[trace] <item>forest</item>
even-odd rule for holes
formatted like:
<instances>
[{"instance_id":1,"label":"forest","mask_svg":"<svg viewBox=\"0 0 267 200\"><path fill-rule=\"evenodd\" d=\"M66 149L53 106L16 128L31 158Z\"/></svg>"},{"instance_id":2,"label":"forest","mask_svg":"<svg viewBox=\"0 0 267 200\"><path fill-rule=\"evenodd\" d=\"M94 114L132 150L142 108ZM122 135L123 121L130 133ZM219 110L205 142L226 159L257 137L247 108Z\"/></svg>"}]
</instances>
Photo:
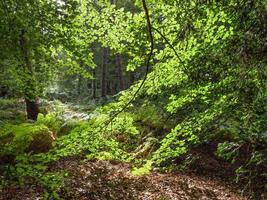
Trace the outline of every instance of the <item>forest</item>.
<instances>
[{"instance_id":1,"label":"forest","mask_svg":"<svg viewBox=\"0 0 267 200\"><path fill-rule=\"evenodd\" d=\"M267 0L0 0L0 200L222 200L267 200Z\"/></svg>"}]
</instances>

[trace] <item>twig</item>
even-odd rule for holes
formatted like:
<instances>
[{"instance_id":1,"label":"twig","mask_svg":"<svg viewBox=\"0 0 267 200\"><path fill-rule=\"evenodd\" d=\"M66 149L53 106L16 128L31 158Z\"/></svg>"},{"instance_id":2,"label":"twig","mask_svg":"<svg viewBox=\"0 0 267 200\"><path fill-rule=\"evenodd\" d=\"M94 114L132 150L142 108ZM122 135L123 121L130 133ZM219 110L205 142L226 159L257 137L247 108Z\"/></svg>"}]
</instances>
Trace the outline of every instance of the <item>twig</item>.
<instances>
[{"instance_id":1,"label":"twig","mask_svg":"<svg viewBox=\"0 0 267 200\"><path fill-rule=\"evenodd\" d=\"M186 66L184 62L181 58L178 53L174 47L166 37L163 33L159 32L161 31L154 27L151 28L154 29L165 41L170 47L173 51L180 62L182 64L184 69L186 70Z\"/></svg>"},{"instance_id":2,"label":"twig","mask_svg":"<svg viewBox=\"0 0 267 200\"><path fill-rule=\"evenodd\" d=\"M121 113L134 101L137 95L143 86L145 82L146 81L150 66L150 61L152 57L154 48L154 40L152 32L152 27L149 15L149 12L147 7L146 2L145 0L142 0L143 8L145 12L147 24L148 32L150 40L150 49L146 62L146 70L145 75L140 85L133 95L131 99L128 103L124 105L124 107L112 116L110 120L106 123L106 127Z\"/></svg>"}]
</instances>

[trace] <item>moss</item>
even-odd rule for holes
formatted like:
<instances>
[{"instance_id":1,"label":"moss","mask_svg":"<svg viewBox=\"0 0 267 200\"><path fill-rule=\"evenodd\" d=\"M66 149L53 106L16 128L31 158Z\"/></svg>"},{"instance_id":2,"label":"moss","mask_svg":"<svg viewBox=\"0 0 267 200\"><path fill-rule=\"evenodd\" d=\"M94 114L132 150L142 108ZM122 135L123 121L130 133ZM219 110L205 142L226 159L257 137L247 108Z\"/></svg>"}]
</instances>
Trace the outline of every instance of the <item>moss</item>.
<instances>
[{"instance_id":1,"label":"moss","mask_svg":"<svg viewBox=\"0 0 267 200\"><path fill-rule=\"evenodd\" d=\"M54 140L53 133L47 129L44 132L44 130L39 132L36 134L34 134L28 148L27 147L26 152L38 153L47 152L52 148L52 144Z\"/></svg>"},{"instance_id":2,"label":"moss","mask_svg":"<svg viewBox=\"0 0 267 200\"><path fill-rule=\"evenodd\" d=\"M8 155L12 155L16 156L27 152L36 153L45 152L52 148L53 136L51 131L44 125L40 125L25 123L18 125L7 124L0 128L0 157Z\"/></svg>"}]
</instances>

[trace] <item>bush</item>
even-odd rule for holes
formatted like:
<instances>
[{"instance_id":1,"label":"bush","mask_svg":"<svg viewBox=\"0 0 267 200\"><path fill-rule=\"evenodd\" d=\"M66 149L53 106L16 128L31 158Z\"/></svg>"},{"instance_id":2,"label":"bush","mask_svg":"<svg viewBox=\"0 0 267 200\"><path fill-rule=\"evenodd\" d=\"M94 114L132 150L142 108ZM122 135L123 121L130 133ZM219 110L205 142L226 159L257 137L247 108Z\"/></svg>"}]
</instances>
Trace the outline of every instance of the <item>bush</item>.
<instances>
[{"instance_id":1,"label":"bush","mask_svg":"<svg viewBox=\"0 0 267 200\"><path fill-rule=\"evenodd\" d=\"M143 123L148 125L152 127L165 127L166 123L164 125L164 121L162 113L160 113L159 109L150 102L151 103L146 103L141 106L136 112L135 110L135 121L142 121Z\"/></svg>"},{"instance_id":2,"label":"bush","mask_svg":"<svg viewBox=\"0 0 267 200\"><path fill-rule=\"evenodd\" d=\"M16 99L4 99L0 98L0 121L16 123L21 123L26 121L26 116L24 102L20 100Z\"/></svg>"},{"instance_id":3,"label":"bush","mask_svg":"<svg viewBox=\"0 0 267 200\"><path fill-rule=\"evenodd\" d=\"M24 123L25 124L15 125L7 124L3 126L0 130L0 158L9 157L15 157L18 155L29 152L34 153L45 152L52 148L53 136L51 132L45 125L39 125Z\"/></svg>"},{"instance_id":4,"label":"bush","mask_svg":"<svg viewBox=\"0 0 267 200\"><path fill-rule=\"evenodd\" d=\"M20 100L16 99L6 99L0 98L0 110L3 110L13 108L24 108L24 102Z\"/></svg>"},{"instance_id":5,"label":"bush","mask_svg":"<svg viewBox=\"0 0 267 200\"><path fill-rule=\"evenodd\" d=\"M86 123L86 121L82 121L73 120L65 122L65 123L60 127L58 133L57 131L57 136L60 137L68 134L71 133L72 130L80 126L85 123Z\"/></svg>"},{"instance_id":6,"label":"bush","mask_svg":"<svg viewBox=\"0 0 267 200\"><path fill-rule=\"evenodd\" d=\"M56 113L50 113L46 115L44 115L40 113L39 112L36 124L39 125L44 125L48 127L53 133L57 133L60 129L60 128L63 123L63 121L57 118L57 117Z\"/></svg>"}]
</instances>

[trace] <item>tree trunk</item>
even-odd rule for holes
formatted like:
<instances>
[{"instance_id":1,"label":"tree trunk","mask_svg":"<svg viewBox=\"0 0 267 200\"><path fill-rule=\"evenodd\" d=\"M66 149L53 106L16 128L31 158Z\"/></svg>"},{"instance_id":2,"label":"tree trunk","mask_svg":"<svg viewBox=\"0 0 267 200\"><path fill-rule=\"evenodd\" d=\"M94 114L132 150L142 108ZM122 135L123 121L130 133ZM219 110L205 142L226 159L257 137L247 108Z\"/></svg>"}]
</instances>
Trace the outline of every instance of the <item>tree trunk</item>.
<instances>
[{"instance_id":1,"label":"tree trunk","mask_svg":"<svg viewBox=\"0 0 267 200\"><path fill-rule=\"evenodd\" d=\"M107 71L108 55L108 49L106 48L104 48L103 51L102 67L102 75L101 79L102 77L101 84L101 96L104 97L107 95Z\"/></svg>"},{"instance_id":2,"label":"tree trunk","mask_svg":"<svg viewBox=\"0 0 267 200\"><path fill-rule=\"evenodd\" d=\"M133 84L135 80L135 72L130 72L129 77L130 75L129 80L130 78L129 82L130 82L129 86L133 85Z\"/></svg>"},{"instance_id":3,"label":"tree trunk","mask_svg":"<svg viewBox=\"0 0 267 200\"><path fill-rule=\"evenodd\" d=\"M6 97L8 93L8 91L5 87L1 87L0 85L0 97Z\"/></svg>"},{"instance_id":4,"label":"tree trunk","mask_svg":"<svg viewBox=\"0 0 267 200\"><path fill-rule=\"evenodd\" d=\"M107 83L107 94L112 95L111 90L111 82L109 80Z\"/></svg>"},{"instance_id":5,"label":"tree trunk","mask_svg":"<svg viewBox=\"0 0 267 200\"><path fill-rule=\"evenodd\" d=\"M80 75L78 75L77 89L77 91L78 96L82 95L81 94L82 78L82 76Z\"/></svg>"},{"instance_id":6,"label":"tree trunk","mask_svg":"<svg viewBox=\"0 0 267 200\"><path fill-rule=\"evenodd\" d=\"M32 76L33 74L33 68L32 63L30 59L29 44L29 39L26 34L26 31L24 30L21 31L20 40L20 44L22 55L24 59L26 67L28 71Z\"/></svg>"},{"instance_id":7,"label":"tree trunk","mask_svg":"<svg viewBox=\"0 0 267 200\"><path fill-rule=\"evenodd\" d=\"M92 79L91 84L92 96L94 100L96 97L96 93L97 87L96 83L97 85L96 78L96 71L97 70L93 69L93 73L92 71L94 79Z\"/></svg>"},{"instance_id":8,"label":"tree trunk","mask_svg":"<svg viewBox=\"0 0 267 200\"><path fill-rule=\"evenodd\" d=\"M119 91L121 91L125 89L124 81L123 72L123 68L122 59L121 55L117 55L116 58L117 73L118 75Z\"/></svg>"},{"instance_id":9,"label":"tree trunk","mask_svg":"<svg viewBox=\"0 0 267 200\"><path fill-rule=\"evenodd\" d=\"M26 104L27 118L31 120L37 120L38 114L40 112L39 105L37 100L33 100L33 101L26 98L25 100Z\"/></svg>"},{"instance_id":10,"label":"tree trunk","mask_svg":"<svg viewBox=\"0 0 267 200\"><path fill-rule=\"evenodd\" d=\"M32 120L36 120L39 112L39 107L37 99L37 97L33 97L28 94L31 94L33 92L28 90L32 90L34 91L36 89L34 85L32 83L32 79L29 79L25 81L28 86L32 85L32 88L27 88L27 89L25 92L24 90L25 100L26 106L27 118ZM30 75L32 77L34 76L34 72L33 65L30 58L29 42L29 38L28 38L25 30L22 30L21 33L20 38L20 42L21 52L25 62L25 69L26 73Z\"/></svg>"},{"instance_id":11,"label":"tree trunk","mask_svg":"<svg viewBox=\"0 0 267 200\"><path fill-rule=\"evenodd\" d=\"M120 55L116 55L115 60L117 68L117 75L118 79L119 91L121 91L125 89L124 81L123 72L122 56ZM116 2L117 4L116 0L110 0L110 4L115 5L116 7Z\"/></svg>"}]
</instances>

